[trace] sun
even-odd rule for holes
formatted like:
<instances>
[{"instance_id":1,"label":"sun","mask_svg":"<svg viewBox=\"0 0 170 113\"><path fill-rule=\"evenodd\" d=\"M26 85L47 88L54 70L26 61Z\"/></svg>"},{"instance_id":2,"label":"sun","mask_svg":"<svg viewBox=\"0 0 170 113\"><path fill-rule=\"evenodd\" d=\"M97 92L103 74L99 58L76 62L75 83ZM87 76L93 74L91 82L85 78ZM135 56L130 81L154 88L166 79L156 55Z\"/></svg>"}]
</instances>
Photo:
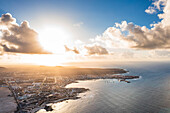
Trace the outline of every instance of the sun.
<instances>
[{"instance_id":1,"label":"sun","mask_svg":"<svg viewBox=\"0 0 170 113\"><path fill-rule=\"evenodd\" d=\"M53 54L48 54L30 55L23 55L21 60L20 61L24 63L29 63L39 65L53 66L58 65L62 65L62 63L69 61L67 58L67 54L65 53L65 49L64 45L66 45L70 43L72 39L72 36L70 32L66 29L62 27L56 26L51 26L49 25L37 30L38 34L38 39L42 47L46 50L52 53Z\"/></svg>"},{"instance_id":2,"label":"sun","mask_svg":"<svg viewBox=\"0 0 170 113\"><path fill-rule=\"evenodd\" d=\"M64 44L65 46L71 39L71 33L70 33L65 29L61 27L53 26L46 26L46 27L41 29L41 30L38 31L39 35L39 39L40 43L43 47L46 50L53 53L61 54L65 52Z\"/></svg>"}]
</instances>

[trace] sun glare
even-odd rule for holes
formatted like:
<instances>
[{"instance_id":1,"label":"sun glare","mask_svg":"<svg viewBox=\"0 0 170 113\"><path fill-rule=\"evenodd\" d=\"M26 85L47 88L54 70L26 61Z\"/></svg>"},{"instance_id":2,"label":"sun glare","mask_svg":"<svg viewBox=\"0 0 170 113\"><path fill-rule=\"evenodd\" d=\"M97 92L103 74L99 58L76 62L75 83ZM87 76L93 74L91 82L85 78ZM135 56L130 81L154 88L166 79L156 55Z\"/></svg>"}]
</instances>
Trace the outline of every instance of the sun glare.
<instances>
[{"instance_id":1,"label":"sun glare","mask_svg":"<svg viewBox=\"0 0 170 113\"><path fill-rule=\"evenodd\" d=\"M20 57L20 62L24 63L28 64L27 63L35 65L39 65L52 66L61 65L66 62L68 61L66 57L65 59L65 56L61 55L49 54L45 54L47 55L22 55L21 59Z\"/></svg>"},{"instance_id":2,"label":"sun glare","mask_svg":"<svg viewBox=\"0 0 170 113\"><path fill-rule=\"evenodd\" d=\"M69 41L71 38L71 33L70 33L63 28L62 27L48 26L44 28L37 32L39 32L39 40L44 49L53 53L55 53L60 54L65 52L64 44L65 46Z\"/></svg>"}]
</instances>

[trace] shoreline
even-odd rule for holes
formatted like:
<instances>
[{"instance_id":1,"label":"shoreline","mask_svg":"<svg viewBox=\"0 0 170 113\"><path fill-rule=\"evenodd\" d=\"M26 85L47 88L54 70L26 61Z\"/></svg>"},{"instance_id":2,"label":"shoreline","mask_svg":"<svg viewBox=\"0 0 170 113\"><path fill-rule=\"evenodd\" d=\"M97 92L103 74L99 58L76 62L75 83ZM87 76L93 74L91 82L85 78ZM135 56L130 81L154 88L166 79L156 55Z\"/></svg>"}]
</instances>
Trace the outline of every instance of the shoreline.
<instances>
[{"instance_id":1,"label":"shoreline","mask_svg":"<svg viewBox=\"0 0 170 113\"><path fill-rule=\"evenodd\" d=\"M82 88L80 87L76 87L72 86L74 87L68 85L79 83L84 82L94 81L93 80L95 81L98 80L106 80L104 79L113 80L117 80L118 82L122 82L115 78L100 78L98 79L89 79L77 80L74 82L70 83L65 86L65 88ZM89 90L90 91L92 90L88 88L85 89L89 89L87 91L79 93L78 93L77 97L79 97L75 99L69 98L65 99L61 101L56 100L54 103L50 103L47 105L51 106L51 109L53 105L61 103L66 101L67 104L67 101L72 100L78 100L83 97L80 95L83 95L84 92L86 96L86 94ZM49 111L44 111L44 109L40 109L40 110L36 112L38 113L45 113ZM140 78L135 79L137 78L131 79L133 80L137 80L141 78L141 76L138 77ZM52 111L54 110L55 112L55 107Z\"/></svg>"},{"instance_id":2,"label":"shoreline","mask_svg":"<svg viewBox=\"0 0 170 113\"><path fill-rule=\"evenodd\" d=\"M15 112L17 109L17 105L13 96L11 96L12 94L10 90L6 87L0 87L0 102L1 100L0 107L0 112L4 113L8 113Z\"/></svg>"},{"instance_id":3,"label":"shoreline","mask_svg":"<svg viewBox=\"0 0 170 113\"><path fill-rule=\"evenodd\" d=\"M115 75L108 77L96 78L82 79L78 79L72 82L67 84L68 85L63 86L66 88L78 88L76 87L66 87L69 85L75 83L79 83L79 81L83 81L94 80L101 80L108 79L113 80L111 79L116 79L120 82L123 82L118 80L121 79L123 79L124 82L130 83L131 82L125 80L128 79L133 79L131 80L135 79L136 80L141 78L141 76L128 76L117 74L119 75ZM75 97L67 98L57 100L53 101L55 102L49 103L49 106L52 106L54 104L56 104L64 101L71 100L76 100L82 98L77 95L79 95L83 93L87 93L86 92L91 90L89 88L85 88L84 87L85 91L78 93L77 94ZM43 109L39 109L41 110L37 111L38 113L42 113L38 111L42 110ZM51 108L53 112L54 108L53 110L52 107Z\"/></svg>"}]
</instances>

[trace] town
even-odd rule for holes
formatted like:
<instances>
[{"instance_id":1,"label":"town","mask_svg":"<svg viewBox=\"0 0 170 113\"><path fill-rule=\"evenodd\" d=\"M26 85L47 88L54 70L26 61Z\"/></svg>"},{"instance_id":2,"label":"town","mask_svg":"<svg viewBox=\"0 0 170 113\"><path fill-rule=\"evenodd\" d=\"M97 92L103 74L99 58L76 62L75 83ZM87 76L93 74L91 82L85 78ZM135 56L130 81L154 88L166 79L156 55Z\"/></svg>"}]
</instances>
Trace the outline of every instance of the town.
<instances>
[{"instance_id":1,"label":"town","mask_svg":"<svg viewBox=\"0 0 170 113\"><path fill-rule=\"evenodd\" d=\"M16 113L33 113L41 109L46 109L46 111L52 111L53 109L49 106L46 105L50 103L55 103L70 99L79 99L78 94L89 90L90 89L80 88L65 88L66 85L77 81L77 80L81 80L102 79L117 79L120 81L124 81L128 83L131 83L128 81L126 81L126 79L130 79L139 78L139 76L130 76L120 75L127 72L129 72L128 71L121 69L107 69L91 68L59 67L51 67L53 68L45 67L37 67L33 69L27 68L26 72L24 67L23 69L14 69L13 71L6 69L0 69L2 70L0 74L0 86L3 87L7 87L11 91L11 95L8 95L14 97L15 100L17 104L17 108Z\"/></svg>"}]
</instances>

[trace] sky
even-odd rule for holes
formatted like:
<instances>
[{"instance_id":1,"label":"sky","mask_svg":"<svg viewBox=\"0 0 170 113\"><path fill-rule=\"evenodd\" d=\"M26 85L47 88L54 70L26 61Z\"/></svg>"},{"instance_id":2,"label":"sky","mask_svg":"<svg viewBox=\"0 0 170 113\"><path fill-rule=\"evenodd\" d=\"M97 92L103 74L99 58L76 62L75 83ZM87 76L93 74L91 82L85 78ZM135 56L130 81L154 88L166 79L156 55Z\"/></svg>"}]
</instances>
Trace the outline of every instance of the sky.
<instances>
[{"instance_id":1,"label":"sky","mask_svg":"<svg viewBox=\"0 0 170 113\"><path fill-rule=\"evenodd\" d=\"M169 20L170 0L1 0L0 3L0 61L1 64L26 64L24 63L43 65L59 65L66 62L98 61L102 62L109 61L140 61L144 60L149 61L151 60L156 61L170 60L169 43L170 45L170 33L169 35L170 25Z\"/></svg>"}]
</instances>

